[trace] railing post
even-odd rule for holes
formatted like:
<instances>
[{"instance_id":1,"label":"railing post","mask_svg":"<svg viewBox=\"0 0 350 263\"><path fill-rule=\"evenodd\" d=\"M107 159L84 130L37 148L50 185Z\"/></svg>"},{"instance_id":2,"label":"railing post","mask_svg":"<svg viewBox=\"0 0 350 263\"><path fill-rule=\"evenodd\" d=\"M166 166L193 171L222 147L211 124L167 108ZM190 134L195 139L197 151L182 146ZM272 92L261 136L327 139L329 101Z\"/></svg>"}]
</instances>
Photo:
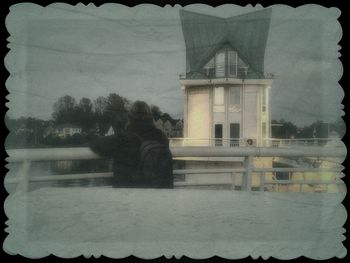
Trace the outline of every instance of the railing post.
<instances>
[{"instance_id":1,"label":"railing post","mask_svg":"<svg viewBox=\"0 0 350 263\"><path fill-rule=\"evenodd\" d=\"M19 172L20 176L20 180L18 185L17 186L16 192L21 193L27 193L29 189L29 171L31 163L31 162L27 160L25 161L24 161L21 167Z\"/></svg>"},{"instance_id":2,"label":"railing post","mask_svg":"<svg viewBox=\"0 0 350 263\"><path fill-rule=\"evenodd\" d=\"M235 175L233 172L230 174L231 178L231 190L234 190L235 188Z\"/></svg>"},{"instance_id":3,"label":"railing post","mask_svg":"<svg viewBox=\"0 0 350 263\"><path fill-rule=\"evenodd\" d=\"M260 191L264 191L265 179L265 173L264 172L260 174Z\"/></svg>"},{"instance_id":4,"label":"railing post","mask_svg":"<svg viewBox=\"0 0 350 263\"><path fill-rule=\"evenodd\" d=\"M244 179L242 183L243 185L242 189L247 191L251 191L251 185L253 165L253 156L251 155L249 155L245 157L245 175Z\"/></svg>"}]
</instances>

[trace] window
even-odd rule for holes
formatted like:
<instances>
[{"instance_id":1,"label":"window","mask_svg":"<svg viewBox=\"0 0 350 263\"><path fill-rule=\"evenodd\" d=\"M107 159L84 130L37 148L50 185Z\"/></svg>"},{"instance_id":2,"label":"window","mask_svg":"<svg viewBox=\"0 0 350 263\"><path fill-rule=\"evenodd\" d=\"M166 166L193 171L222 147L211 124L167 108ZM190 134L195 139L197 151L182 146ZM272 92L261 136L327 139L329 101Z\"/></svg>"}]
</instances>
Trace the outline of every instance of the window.
<instances>
[{"instance_id":1,"label":"window","mask_svg":"<svg viewBox=\"0 0 350 263\"><path fill-rule=\"evenodd\" d=\"M244 61L240 58L238 58L238 64L237 75L241 77L246 77L248 72L248 67Z\"/></svg>"},{"instance_id":2,"label":"window","mask_svg":"<svg viewBox=\"0 0 350 263\"><path fill-rule=\"evenodd\" d=\"M224 77L225 75L225 51L220 51L220 52L216 54L215 61L215 65L216 65L215 69L215 73L216 77Z\"/></svg>"},{"instance_id":3,"label":"window","mask_svg":"<svg viewBox=\"0 0 350 263\"><path fill-rule=\"evenodd\" d=\"M266 130L267 128L266 122L263 122L262 125L262 138L266 138L267 132Z\"/></svg>"},{"instance_id":4,"label":"window","mask_svg":"<svg viewBox=\"0 0 350 263\"><path fill-rule=\"evenodd\" d=\"M204 74L205 74L210 77L213 77L215 73L215 62L213 57L204 67Z\"/></svg>"},{"instance_id":5,"label":"window","mask_svg":"<svg viewBox=\"0 0 350 263\"><path fill-rule=\"evenodd\" d=\"M223 125L221 124L215 124L215 146L222 146L223 130Z\"/></svg>"},{"instance_id":6,"label":"window","mask_svg":"<svg viewBox=\"0 0 350 263\"><path fill-rule=\"evenodd\" d=\"M212 77L236 77L242 78L246 77L248 71L248 67L246 63L239 57L237 52L228 47L221 49L221 51L217 52L215 56L202 68L201 72L207 76Z\"/></svg>"},{"instance_id":7,"label":"window","mask_svg":"<svg viewBox=\"0 0 350 263\"><path fill-rule=\"evenodd\" d=\"M188 59L186 59L186 73L189 73L190 71L190 64Z\"/></svg>"},{"instance_id":8,"label":"window","mask_svg":"<svg viewBox=\"0 0 350 263\"><path fill-rule=\"evenodd\" d=\"M228 53L228 61L229 75L237 76L237 52L233 51L234 50L229 50Z\"/></svg>"},{"instance_id":9,"label":"window","mask_svg":"<svg viewBox=\"0 0 350 263\"><path fill-rule=\"evenodd\" d=\"M224 105L224 87L215 87L214 90L214 104L217 105Z\"/></svg>"},{"instance_id":10,"label":"window","mask_svg":"<svg viewBox=\"0 0 350 263\"><path fill-rule=\"evenodd\" d=\"M274 172L275 178L277 180L290 180L292 176L292 172ZM272 167L275 168L290 168L291 166L286 164L280 163L273 161Z\"/></svg>"},{"instance_id":11,"label":"window","mask_svg":"<svg viewBox=\"0 0 350 263\"><path fill-rule=\"evenodd\" d=\"M264 89L262 92L262 112L266 112L266 103L267 105L266 101L267 99L267 95L266 92L267 94L267 89Z\"/></svg>"},{"instance_id":12,"label":"window","mask_svg":"<svg viewBox=\"0 0 350 263\"><path fill-rule=\"evenodd\" d=\"M240 105L240 96L241 98L240 94L241 93L240 91L240 87L238 86L233 86L235 87L230 87L230 106L236 105Z\"/></svg>"},{"instance_id":13,"label":"window","mask_svg":"<svg viewBox=\"0 0 350 263\"><path fill-rule=\"evenodd\" d=\"M230 123L230 147L239 146L240 132L240 123Z\"/></svg>"}]
</instances>

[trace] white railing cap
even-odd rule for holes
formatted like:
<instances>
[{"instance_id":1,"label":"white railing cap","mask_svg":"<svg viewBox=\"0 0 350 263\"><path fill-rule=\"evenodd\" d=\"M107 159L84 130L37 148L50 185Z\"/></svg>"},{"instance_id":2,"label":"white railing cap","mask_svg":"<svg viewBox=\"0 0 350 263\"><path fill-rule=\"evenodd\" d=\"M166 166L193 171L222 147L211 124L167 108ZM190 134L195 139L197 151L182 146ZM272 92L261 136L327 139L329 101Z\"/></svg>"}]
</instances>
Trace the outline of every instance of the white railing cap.
<instances>
[{"instance_id":1,"label":"white railing cap","mask_svg":"<svg viewBox=\"0 0 350 263\"><path fill-rule=\"evenodd\" d=\"M244 156L263 157L332 157L342 158L338 162L342 162L346 155L346 147L319 147L315 146L305 147L281 148L261 147L209 147L203 146L189 147L170 147L173 157L240 157ZM51 148L29 149L8 149L7 152L9 156L6 160L10 162L37 161L64 160L78 160L97 159L101 158L86 147L78 147L74 148Z\"/></svg>"},{"instance_id":2,"label":"white railing cap","mask_svg":"<svg viewBox=\"0 0 350 263\"><path fill-rule=\"evenodd\" d=\"M28 160L29 161L39 161L62 160L75 160L98 159L102 158L93 152L87 147L77 147L73 148L48 148L26 149L16 149L6 150L9 157L5 159L9 162L20 162Z\"/></svg>"}]
</instances>

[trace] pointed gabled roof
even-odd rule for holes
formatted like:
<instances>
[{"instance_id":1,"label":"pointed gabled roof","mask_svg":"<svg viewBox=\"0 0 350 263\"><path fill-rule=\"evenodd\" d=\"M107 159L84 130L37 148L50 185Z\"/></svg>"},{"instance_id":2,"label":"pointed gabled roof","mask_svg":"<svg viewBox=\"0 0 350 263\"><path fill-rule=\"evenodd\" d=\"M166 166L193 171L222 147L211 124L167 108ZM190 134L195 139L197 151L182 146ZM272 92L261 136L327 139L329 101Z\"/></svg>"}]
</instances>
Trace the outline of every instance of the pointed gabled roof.
<instances>
[{"instance_id":1,"label":"pointed gabled roof","mask_svg":"<svg viewBox=\"0 0 350 263\"><path fill-rule=\"evenodd\" d=\"M180 15L182 24L182 28L186 47L186 54L191 72L199 72L203 67L215 54L219 49L228 44L235 50L243 61L255 72L264 75L264 55L270 23L271 13L271 8L261 10L227 18L221 18L209 15L206 15L188 11L180 10Z\"/></svg>"}]
</instances>

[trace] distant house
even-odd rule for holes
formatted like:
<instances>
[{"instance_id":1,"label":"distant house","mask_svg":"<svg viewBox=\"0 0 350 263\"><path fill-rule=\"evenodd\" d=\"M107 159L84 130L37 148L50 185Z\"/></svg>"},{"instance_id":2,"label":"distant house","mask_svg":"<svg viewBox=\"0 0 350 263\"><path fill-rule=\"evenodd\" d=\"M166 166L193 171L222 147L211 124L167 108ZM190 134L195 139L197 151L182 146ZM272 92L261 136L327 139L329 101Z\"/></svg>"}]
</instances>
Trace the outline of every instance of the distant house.
<instances>
[{"instance_id":1,"label":"distant house","mask_svg":"<svg viewBox=\"0 0 350 263\"><path fill-rule=\"evenodd\" d=\"M177 137L182 137L183 135L183 120L171 120L164 118L158 118L160 119L156 120L153 121L155 126L162 131L166 136L170 138Z\"/></svg>"},{"instance_id":2,"label":"distant house","mask_svg":"<svg viewBox=\"0 0 350 263\"><path fill-rule=\"evenodd\" d=\"M72 136L75 134L80 134L82 133L82 129L80 126L72 124L62 124L54 127L53 131L54 135L55 133L58 137L65 138L68 136Z\"/></svg>"},{"instance_id":3,"label":"distant house","mask_svg":"<svg viewBox=\"0 0 350 263\"><path fill-rule=\"evenodd\" d=\"M114 130L112 126L110 126L106 133L103 135L108 136L110 136L115 134Z\"/></svg>"},{"instance_id":4,"label":"distant house","mask_svg":"<svg viewBox=\"0 0 350 263\"><path fill-rule=\"evenodd\" d=\"M173 129L171 122L169 120L165 120L167 121L163 122L163 131L167 137L170 137L172 133L172 129Z\"/></svg>"},{"instance_id":5,"label":"distant house","mask_svg":"<svg viewBox=\"0 0 350 263\"><path fill-rule=\"evenodd\" d=\"M153 120L154 124L156 127L157 128L163 131L164 131L163 122L160 118L157 120Z\"/></svg>"},{"instance_id":6,"label":"distant house","mask_svg":"<svg viewBox=\"0 0 350 263\"><path fill-rule=\"evenodd\" d=\"M173 127L172 133L172 137L183 137L183 120L178 120Z\"/></svg>"}]
</instances>

